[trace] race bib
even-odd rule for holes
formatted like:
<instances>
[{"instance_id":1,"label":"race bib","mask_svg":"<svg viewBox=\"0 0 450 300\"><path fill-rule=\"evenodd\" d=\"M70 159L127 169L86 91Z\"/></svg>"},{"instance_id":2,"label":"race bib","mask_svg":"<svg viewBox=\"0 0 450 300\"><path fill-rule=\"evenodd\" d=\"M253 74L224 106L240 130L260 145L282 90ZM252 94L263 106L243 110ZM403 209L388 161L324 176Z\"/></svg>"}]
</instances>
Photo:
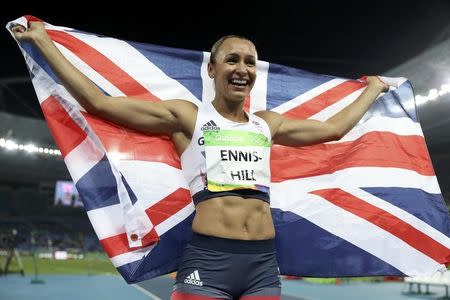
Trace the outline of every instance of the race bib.
<instances>
[{"instance_id":1,"label":"race bib","mask_svg":"<svg viewBox=\"0 0 450 300\"><path fill-rule=\"evenodd\" d=\"M271 144L268 138L264 134L248 131L222 130L216 131L204 131L204 143L206 159L207 175L207 189L214 192L221 191L227 191L239 189L250 189L259 190L266 193L269 191L270 179L270 150Z\"/></svg>"}]
</instances>

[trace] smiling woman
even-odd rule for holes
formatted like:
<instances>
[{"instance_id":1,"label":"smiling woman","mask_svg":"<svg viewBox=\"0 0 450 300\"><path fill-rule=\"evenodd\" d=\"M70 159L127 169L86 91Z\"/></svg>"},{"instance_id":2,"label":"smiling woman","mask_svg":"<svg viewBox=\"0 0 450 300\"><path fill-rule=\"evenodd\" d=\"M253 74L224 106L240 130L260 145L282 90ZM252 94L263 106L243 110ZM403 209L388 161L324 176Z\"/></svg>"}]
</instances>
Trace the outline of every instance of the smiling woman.
<instances>
[{"instance_id":1,"label":"smiling woman","mask_svg":"<svg viewBox=\"0 0 450 300\"><path fill-rule=\"evenodd\" d=\"M15 38L21 42L29 41L38 49L62 84L87 112L129 128L151 134L164 134L170 137L181 159L181 163L196 209L196 213L192 224L193 238L185 249L179 266L172 299L182 299L200 296L204 299L222 298L227 299L280 299L280 281L274 241L275 231L270 208L270 156L272 143L295 146L311 145L341 138L358 122L375 100L388 86L375 76L367 77L367 86L355 101L326 121L294 120L274 112L260 111L253 114L244 110L245 102L256 81L257 50L249 39L234 35L225 36L214 45L207 69L209 75L214 81L215 92L214 99L208 103L196 105L186 100L176 99L157 102L144 101L131 97L112 97L105 94L66 59L54 44L41 22L29 21L29 28L18 25L12 28ZM236 281L236 274L240 274L242 280Z\"/></svg>"}]
</instances>

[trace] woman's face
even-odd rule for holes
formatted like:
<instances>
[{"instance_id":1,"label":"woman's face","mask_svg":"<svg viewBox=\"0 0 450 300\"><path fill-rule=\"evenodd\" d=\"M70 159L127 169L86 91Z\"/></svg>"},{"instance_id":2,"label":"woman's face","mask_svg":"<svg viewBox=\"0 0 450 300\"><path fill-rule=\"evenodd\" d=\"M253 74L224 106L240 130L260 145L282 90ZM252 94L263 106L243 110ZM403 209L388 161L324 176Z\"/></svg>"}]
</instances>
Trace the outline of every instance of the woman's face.
<instances>
[{"instance_id":1,"label":"woman's face","mask_svg":"<svg viewBox=\"0 0 450 300\"><path fill-rule=\"evenodd\" d=\"M221 97L228 101L244 101L246 96L250 94L256 79L256 66L257 54L254 45L248 40L237 38L229 38L223 42L217 52L214 64L208 64L208 70L209 76L214 79L215 83L216 98Z\"/></svg>"}]
</instances>

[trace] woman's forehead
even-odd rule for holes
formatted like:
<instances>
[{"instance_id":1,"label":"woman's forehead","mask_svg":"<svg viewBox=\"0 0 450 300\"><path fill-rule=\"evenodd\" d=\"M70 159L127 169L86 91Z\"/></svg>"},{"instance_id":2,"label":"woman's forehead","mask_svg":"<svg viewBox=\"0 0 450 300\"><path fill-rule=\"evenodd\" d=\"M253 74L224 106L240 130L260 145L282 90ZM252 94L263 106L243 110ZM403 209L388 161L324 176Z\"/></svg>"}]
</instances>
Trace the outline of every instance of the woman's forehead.
<instances>
[{"instance_id":1,"label":"woman's forehead","mask_svg":"<svg viewBox=\"0 0 450 300\"><path fill-rule=\"evenodd\" d=\"M233 53L248 55L251 55L256 57L257 55L255 47L252 42L248 41L248 40L237 38L230 38L226 40L225 40L220 47L218 52L222 55L227 55Z\"/></svg>"}]
</instances>

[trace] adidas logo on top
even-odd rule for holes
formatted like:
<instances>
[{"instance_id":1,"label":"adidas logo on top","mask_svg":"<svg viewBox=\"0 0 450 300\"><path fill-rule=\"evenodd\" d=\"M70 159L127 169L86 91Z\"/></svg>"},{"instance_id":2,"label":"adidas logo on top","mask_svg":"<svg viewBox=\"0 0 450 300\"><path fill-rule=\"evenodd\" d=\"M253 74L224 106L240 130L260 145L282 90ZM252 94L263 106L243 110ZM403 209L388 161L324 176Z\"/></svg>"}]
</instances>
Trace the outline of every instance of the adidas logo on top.
<instances>
[{"instance_id":1,"label":"adidas logo on top","mask_svg":"<svg viewBox=\"0 0 450 300\"><path fill-rule=\"evenodd\" d=\"M196 270L189 275L188 275L184 281L184 283L189 284L191 284L199 286L203 286L203 282L201 280L199 275L198 270Z\"/></svg>"},{"instance_id":2,"label":"adidas logo on top","mask_svg":"<svg viewBox=\"0 0 450 300\"><path fill-rule=\"evenodd\" d=\"M201 131L210 130L215 131L220 130L220 127L216 125L216 123L212 120L211 120L205 124L201 127Z\"/></svg>"}]
</instances>

